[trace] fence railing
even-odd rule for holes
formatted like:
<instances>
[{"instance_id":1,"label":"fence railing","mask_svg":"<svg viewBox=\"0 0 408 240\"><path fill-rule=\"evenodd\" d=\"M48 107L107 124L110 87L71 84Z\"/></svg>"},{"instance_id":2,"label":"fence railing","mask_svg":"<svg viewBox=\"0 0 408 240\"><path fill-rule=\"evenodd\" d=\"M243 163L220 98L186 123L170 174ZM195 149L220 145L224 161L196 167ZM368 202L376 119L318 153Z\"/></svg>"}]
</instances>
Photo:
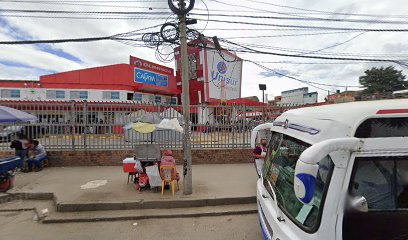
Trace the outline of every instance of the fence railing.
<instances>
[{"instance_id":1,"label":"fence railing","mask_svg":"<svg viewBox=\"0 0 408 240\"><path fill-rule=\"evenodd\" d=\"M182 148L182 134L171 130L162 130L146 134L139 133L131 129L124 129L125 125L136 121L139 117L148 112L157 114L164 118L177 118L183 125L183 113L181 105L171 105L159 104L155 105L145 104L137 104L133 102L102 102L70 101L66 102L32 101L0 101L0 104L28 112L37 116L38 120L30 123L0 124L0 150L9 150L10 141L14 140L16 132L22 132L30 138L37 139L48 149L72 150L77 149L131 149L137 144L157 143L163 148ZM269 106L253 106L237 105L229 106L199 105L190 107L191 130L192 148L246 148L250 146L250 134L252 129L259 124L273 120L286 110L302 106L287 106L283 107Z\"/></svg>"}]
</instances>

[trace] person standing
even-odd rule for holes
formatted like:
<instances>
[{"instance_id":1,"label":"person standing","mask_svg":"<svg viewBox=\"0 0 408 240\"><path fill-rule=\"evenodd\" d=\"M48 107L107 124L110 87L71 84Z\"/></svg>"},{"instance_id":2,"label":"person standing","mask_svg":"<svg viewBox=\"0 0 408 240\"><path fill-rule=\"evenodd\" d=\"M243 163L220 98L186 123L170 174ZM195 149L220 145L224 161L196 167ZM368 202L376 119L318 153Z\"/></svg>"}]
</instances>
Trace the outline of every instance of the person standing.
<instances>
[{"instance_id":1,"label":"person standing","mask_svg":"<svg viewBox=\"0 0 408 240\"><path fill-rule=\"evenodd\" d=\"M266 156L267 150L267 140L265 139L261 139L260 144L257 146L256 147L253 152L253 156L255 160L255 165L257 173L260 178L262 171L262 169L264 164L264 160Z\"/></svg>"},{"instance_id":2,"label":"person standing","mask_svg":"<svg viewBox=\"0 0 408 240\"><path fill-rule=\"evenodd\" d=\"M20 169L23 169L24 163L25 160L28 155L28 148L29 142L27 138L24 134L19 132L20 133L16 133L16 139L11 142L10 148L11 148L15 150L15 155L19 157L20 157L21 160Z\"/></svg>"}]
</instances>

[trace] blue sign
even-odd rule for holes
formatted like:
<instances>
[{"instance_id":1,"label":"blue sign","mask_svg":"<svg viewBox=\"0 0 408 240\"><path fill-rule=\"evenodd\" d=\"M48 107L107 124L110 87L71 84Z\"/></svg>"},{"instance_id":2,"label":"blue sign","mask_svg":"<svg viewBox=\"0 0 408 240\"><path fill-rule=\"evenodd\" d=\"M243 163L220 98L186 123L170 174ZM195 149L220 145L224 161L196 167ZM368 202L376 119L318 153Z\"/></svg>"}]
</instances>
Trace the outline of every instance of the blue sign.
<instances>
[{"instance_id":1,"label":"blue sign","mask_svg":"<svg viewBox=\"0 0 408 240\"><path fill-rule=\"evenodd\" d=\"M158 86L164 87L168 87L168 78L167 76L140 69L136 68L135 69L134 81L140 83L144 83L153 85Z\"/></svg>"}]
</instances>

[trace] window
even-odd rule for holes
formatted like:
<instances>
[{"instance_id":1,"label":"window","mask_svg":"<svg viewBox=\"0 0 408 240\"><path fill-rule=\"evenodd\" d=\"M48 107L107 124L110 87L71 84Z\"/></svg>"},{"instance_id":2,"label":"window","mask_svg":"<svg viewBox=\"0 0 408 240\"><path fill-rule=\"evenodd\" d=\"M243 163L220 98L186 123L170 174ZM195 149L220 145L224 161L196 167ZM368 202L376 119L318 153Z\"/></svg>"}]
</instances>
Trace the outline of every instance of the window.
<instances>
[{"instance_id":1,"label":"window","mask_svg":"<svg viewBox=\"0 0 408 240\"><path fill-rule=\"evenodd\" d=\"M118 92L108 91L104 91L102 95L103 100L104 99L111 100L119 100L120 98L120 93Z\"/></svg>"},{"instance_id":2,"label":"window","mask_svg":"<svg viewBox=\"0 0 408 240\"><path fill-rule=\"evenodd\" d=\"M88 99L88 91L70 91L70 99Z\"/></svg>"},{"instance_id":3,"label":"window","mask_svg":"<svg viewBox=\"0 0 408 240\"><path fill-rule=\"evenodd\" d=\"M161 96L155 96L155 103L161 103Z\"/></svg>"},{"instance_id":4,"label":"window","mask_svg":"<svg viewBox=\"0 0 408 240\"><path fill-rule=\"evenodd\" d=\"M170 103L176 105L177 103L177 98L173 97L172 96Z\"/></svg>"},{"instance_id":5,"label":"window","mask_svg":"<svg viewBox=\"0 0 408 240\"><path fill-rule=\"evenodd\" d=\"M367 201L369 210L385 210L408 209L408 157L362 157L354 159L355 161L352 178L350 182L349 191L351 196L363 196Z\"/></svg>"},{"instance_id":6,"label":"window","mask_svg":"<svg viewBox=\"0 0 408 240\"><path fill-rule=\"evenodd\" d=\"M263 179L264 185L273 197L271 186L276 194L276 200L280 208L294 223L308 231L316 231L320 223L320 219L325 197L330 180L333 164L329 156L319 162L319 168L317 176L314 198L311 205L305 205L298 200L294 192L294 175L296 163L301 153L311 145L291 137L278 133L274 132L270 141L267 158L266 157L263 172Z\"/></svg>"},{"instance_id":7,"label":"window","mask_svg":"<svg viewBox=\"0 0 408 240\"><path fill-rule=\"evenodd\" d=\"M1 97L4 98L20 98L20 90L16 89L2 89L1 92Z\"/></svg>"},{"instance_id":8,"label":"window","mask_svg":"<svg viewBox=\"0 0 408 240\"><path fill-rule=\"evenodd\" d=\"M61 99L65 98L65 91L59 90L47 90L46 93L46 98L49 99Z\"/></svg>"},{"instance_id":9,"label":"window","mask_svg":"<svg viewBox=\"0 0 408 240\"><path fill-rule=\"evenodd\" d=\"M56 91L56 97L57 99L61 99L65 98L65 91Z\"/></svg>"},{"instance_id":10,"label":"window","mask_svg":"<svg viewBox=\"0 0 408 240\"><path fill-rule=\"evenodd\" d=\"M10 90L10 94L11 98L20 98L20 90L18 90L12 89L14 90Z\"/></svg>"},{"instance_id":11,"label":"window","mask_svg":"<svg viewBox=\"0 0 408 240\"><path fill-rule=\"evenodd\" d=\"M143 96L141 93L135 93L134 98L134 100L138 102L142 102Z\"/></svg>"},{"instance_id":12,"label":"window","mask_svg":"<svg viewBox=\"0 0 408 240\"><path fill-rule=\"evenodd\" d=\"M408 136L408 118L371 118L373 119L368 119L363 122L356 130L355 137L362 138L367 138L390 137L404 137Z\"/></svg>"},{"instance_id":13,"label":"window","mask_svg":"<svg viewBox=\"0 0 408 240\"><path fill-rule=\"evenodd\" d=\"M120 95L119 92L111 92L111 99L116 99L114 100L119 99L120 99Z\"/></svg>"},{"instance_id":14,"label":"window","mask_svg":"<svg viewBox=\"0 0 408 240\"><path fill-rule=\"evenodd\" d=\"M134 98L134 94L132 93L127 93L127 100L133 100Z\"/></svg>"},{"instance_id":15,"label":"window","mask_svg":"<svg viewBox=\"0 0 408 240\"><path fill-rule=\"evenodd\" d=\"M79 92L80 98L81 99L88 99L88 91L81 91Z\"/></svg>"},{"instance_id":16,"label":"window","mask_svg":"<svg viewBox=\"0 0 408 240\"><path fill-rule=\"evenodd\" d=\"M197 77L197 61L196 54L194 53L188 55L189 71L189 80L198 78Z\"/></svg>"}]
</instances>

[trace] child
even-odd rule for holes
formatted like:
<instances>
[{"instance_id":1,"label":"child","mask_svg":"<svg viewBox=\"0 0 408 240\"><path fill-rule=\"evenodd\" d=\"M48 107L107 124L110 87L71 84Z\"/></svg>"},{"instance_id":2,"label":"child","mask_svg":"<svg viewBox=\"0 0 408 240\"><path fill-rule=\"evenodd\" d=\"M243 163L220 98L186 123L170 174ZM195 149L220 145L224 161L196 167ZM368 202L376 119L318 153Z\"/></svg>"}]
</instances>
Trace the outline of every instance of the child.
<instances>
[{"instance_id":1,"label":"child","mask_svg":"<svg viewBox=\"0 0 408 240\"><path fill-rule=\"evenodd\" d=\"M172 155L173 155L171 150L165 150L161 159L160 166L176 166L175 160ZM179 175L176 171L176 180L179 181ZM163 173L162 172L160 173L162 178L164 177Z\"/></svg>"}]
</instances>

